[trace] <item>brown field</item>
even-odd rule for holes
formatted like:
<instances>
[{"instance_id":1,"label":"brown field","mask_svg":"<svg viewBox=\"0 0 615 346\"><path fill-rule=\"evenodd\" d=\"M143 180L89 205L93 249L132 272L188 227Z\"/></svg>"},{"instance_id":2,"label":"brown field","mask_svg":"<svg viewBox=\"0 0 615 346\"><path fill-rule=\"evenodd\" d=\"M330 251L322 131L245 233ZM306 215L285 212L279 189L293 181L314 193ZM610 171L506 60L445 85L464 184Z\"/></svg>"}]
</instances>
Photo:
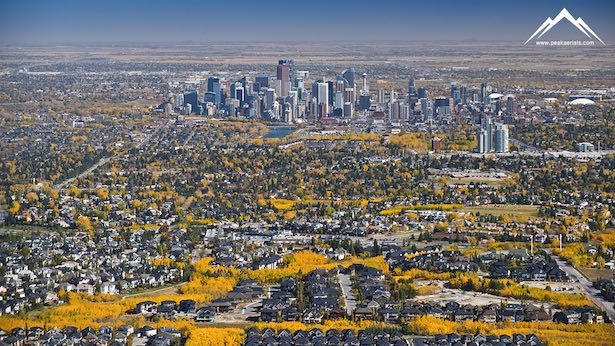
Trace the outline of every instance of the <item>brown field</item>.
<instances>
[{"instance_id":1,"label":"brown field","mask_svg":"<svg viewBox=\"0 0 615 346\"><path fill-rule=\"evenodd\" d=\"M291 44L282 42L233 42L227 43L215 42L199 43L139 45L135 44L106 46L102 45L25 47L6 47L3 58L5 63L32 63L37 64L58 61L76 61L86 56L91 60L110 59L119 62L132 62L217 65L222 66L271 64L283 57L293 58L298 65L326 64L330 66L387 65L411 66L415 68L450 68L454 66L483 69L487 67L496 67L500 69L522 69L532 71L543 71L567 69L613 68L614 46L597 47L589 52L584 48L577 49L573 47L541 49L534 46L523 46L521 42L410 42L387 42L295 42ZM600 77L607 79L613 75L608 73Z\"/></svg>"},{"instance_id":2,"label":"brown field","mask_svg":"<svg viewBox=\"0 0 615 346\"><path fill-rule=\"evenodd\" d=\"M596 281L596 280L601 278L606 279L611 279L615 277L615 276L612 270L608 269L602 269L583 267L578 267L577 269L585 276L591 281Z\"/></svg>"}]
</instances>

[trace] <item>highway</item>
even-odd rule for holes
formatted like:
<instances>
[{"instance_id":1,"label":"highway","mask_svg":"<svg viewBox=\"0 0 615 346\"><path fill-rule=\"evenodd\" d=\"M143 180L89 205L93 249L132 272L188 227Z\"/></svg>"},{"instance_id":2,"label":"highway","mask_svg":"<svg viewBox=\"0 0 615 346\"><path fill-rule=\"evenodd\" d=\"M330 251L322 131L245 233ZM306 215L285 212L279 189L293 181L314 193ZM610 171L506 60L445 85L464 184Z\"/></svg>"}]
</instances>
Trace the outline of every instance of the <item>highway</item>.
<instances>
[{"instance_id":1,"label":"highway","mask_svg":"<svg viewBox=\"0 0 615 346\"><path fill-rule=\"evenodd\" d=\"M605 311L613 323L615 324L615 310L613 302L609 302L600 295L600 291L594 288L591 281L590 281L571 265L557 256L553 256L559 267L584 290L586 296L600 308Z\"/></svg>"}]
</instances>

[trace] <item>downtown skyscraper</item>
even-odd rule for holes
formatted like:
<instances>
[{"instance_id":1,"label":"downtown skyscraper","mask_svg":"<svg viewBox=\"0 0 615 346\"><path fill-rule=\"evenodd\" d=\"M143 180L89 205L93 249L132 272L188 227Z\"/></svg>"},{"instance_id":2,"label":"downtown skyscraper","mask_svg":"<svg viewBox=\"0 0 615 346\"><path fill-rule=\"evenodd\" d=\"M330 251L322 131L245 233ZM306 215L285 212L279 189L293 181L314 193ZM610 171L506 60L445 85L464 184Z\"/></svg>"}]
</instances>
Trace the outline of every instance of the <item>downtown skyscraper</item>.
<instances>
[{"instance_id":1,"label":"downtown skyscraper","mask_svg":"<svg viewBox=\"0 0 615 346\"><path fill-rule=\"evenodd\" d=\"M279 93L279 96L284 97L288 96L288 94L291 89L291 76L293 72L294 68L292 60L279 60L277 67L277 75L276 80Z\"/></svg>"}]
</instances>

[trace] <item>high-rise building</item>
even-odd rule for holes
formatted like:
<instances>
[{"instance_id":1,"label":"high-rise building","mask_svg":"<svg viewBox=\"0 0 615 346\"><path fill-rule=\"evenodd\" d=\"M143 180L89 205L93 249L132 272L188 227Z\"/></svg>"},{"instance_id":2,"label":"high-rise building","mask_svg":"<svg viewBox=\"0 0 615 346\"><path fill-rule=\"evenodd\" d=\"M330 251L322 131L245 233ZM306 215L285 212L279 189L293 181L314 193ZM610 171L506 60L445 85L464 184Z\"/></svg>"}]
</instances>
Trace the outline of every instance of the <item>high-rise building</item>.
<instances>
[{"instance_id":1,"label":"high-rise building","mask_svg":"<svg viewBox=\"0 0 615 346\"><path fill-rule=\"evenodd\" d=\"M184 95L182 94L178 94L177 96L176 94L175 105L178 106L184 106Z\"/></svg>"},{"instance_id":2,"label":"high-rise building","mask_svg":"<svg viewBox=\"0 0 615 346\"><path fill-rule=\"evenodd\" d=\"M299 70L301 71L295 71L291 78L294 76L295 80L294 86L298 88L302 88L304 87L304 83L309 79L309 71L303 70Z\"/></svg>"},{"instance_id":3,"label":"high-rise building","mask_svg":"<svg viewBox=\"0 0 615 346\"><path fill-rule=\"evenodd\" d=\"M319 79L315 81L314 82L311 87L311 97L317 97L318 95L318 84L323 82L323 81Z\"/></svg>"},{"instance_id":4,"label":"high-rise building","mask_svg":"<svg viewBox=\"0 0 615 346\"><path fill-rule=\"evenodd\" d=\"M286 60L280 60L277 66L277 82L279 86L280 97L286 97L291 87L291 65L292 61Z\"/></svg>"},{"instance_id":5,"label":"high-rise building","mask_svg":"<svg viewBox=\"0 0 615 346\"><path fill-rule=\"evenodd\" d=\"M244 83L244 90L246 99L253 94L253 88L254 82L249 80L248 80Z\"/></svg>"},{"instance_id":6,"label":"high-rise building","mask_svg":"<svg viewBox=\"0 0 615 346\"><path fill-rule=\"evenodd\" d=\"M219 78L213 76L208 78L207 84L208 88L208 92L212 93L215 95L213 103L218 107L220 107L221 101L221 86Z\"/></svg>"},{"instance_id":7,"label":"high-rise building","mask_svg":"<svg viewBox=\"0 0 615 346\"><path fill-rule=\"evenodd\" d=\"M488 134L486 130L480 129L477 134L477 152L480 153L485 153L489 152L489 147Z\"/></svg>"},{"instance_id":8,"label":"high-rise building","mask_svg":"<svg viewBox=\"0 0 615 346\"><path fill-rule=\"evenodd\" d=\"M488 94L488 86L486 82L482 82L484 83L481 83L480 94L480 100L483 104L487 104L489 103Z\"/></svg>"},{"instance_id":9,"label":"high-rise building","mask_svg":"<svg viewBox=\"0 0 615 346\"><path fill-rule=\"evenodd\" d=\"M427 97L427 92L425 88L423 87L421 87L419 88L418 89L417 95L418 99L428 98Z\"/></svg>"},{"instance_id":10,"label":"high-rise building","mask_svg":"<svg viewBox=\"0 0 615 346\"><path fill-rule=\"evenodd\" d=\"M283 105L282 109L283 117L282 117L284 122L288 123L292 123L294 120L294 114L292 105L288 102L285 102Z\"/></svg>"},{"instance_id":11,"label":"high-rise building","mask_svg":"<svg viewBox=\"0 0 615 346\"><path fill-rule=\"evenodd\" d=\"M240 101L240 105L243 105L243 103L245 100L246 95L245 90L243 86L239 86L235 88L235 96L234 98Z\"/></svg>"},{"instance_id":12,"label":"high-rise building","mask_svg":"<svg viewBox=\"0 0 615 346\"><path fill-rule=\"evenodd\" d=\"M204 102L207 103L215 104L216 100L216 94L213 92L212 92L209 91L204 94Z\"/></svg>"},{"instance_id":13,"label":"high-rise building","mask_svg":"<svg viewBox=\"0 0 615 346\"><path fill-rule=\"evenodd\" d=\"M298 92L297 90L292 90L289 92L289 96L286 98L288 103L289 101L293 107L293 108L297 106L297 103L299 99Z\"/></svg>"},{"instance_id":14,"label":"high-rise building","mask_svg":"<svg viewBox=\"0 0 615 346\"><path fill-rule=\"evenodd\" d=\"M460 86L456 83L452 83L451 86L451 97L453 100L453 107L459 105L457 104L461 103L461 93Z\"/></svg>"},{"instance_id":15,"label":"high-rise building","mask_svg":"<svg viewBox=\"0 0 615 346\"><path fill-rule=\"evenodd\" d=\"M471 92L471 97L472 103L478 103L479 98L479 94L477 90L476 89L472 89Z\"/></svg>"},{"instance_id":16,"label":"high-rise building","mask_svg":"<svg viewBox=\"0 0 615 346\"><path fill-rule=\"evenodd\" d=\"M329 81L327 82L328 86L328 98L327 103L329 107L333 105L334 104L335 90L335 82L333 81Z\"/></svg>"},{"instance_id":17,"label":"high-rise building","mask_svg":"<svg viewBox=\"0 0 615 346\"><path fill-rule=\"evenodd\" d=\"M343 117L352 117L354 109L353 108L353 103L349 102L345 102L344 104L343 111Z\"/></svg>"},{"instance_id":18,"label":"high-rise building","mask_svg":"<svg viewBox=\"0 0 615 346\"><path fill-rule=\"evenodd\" d=\"M509 95L507 98L507 114L509 115L513 115L516 113L515 104L515 99L513 95Z\"/></svg>"},{"instance_id":19,"label":"high-rise building","mask_svg":"<svg viewBox=\"0 0 615 346\"><path fill-rule=\"evenodd\" d=\"M164 104L164 113L169 114L173 113L173 104L171 102L167 102L165 103Z\"/></svg>"},{"instance_id":20,"label":"high-rise building","mask_svg":"<svg viewBox=\"0 0 615 346\"><path fill-rule=\"evenodd\" d=\"M507 153L509 150L509 135L508 126L504 124L496 124L495 137L495 151L498 153Z\"/></svg>"},{"instance_id":21,"label":"high-rise building","mask_svg":"<svg viewBox=\"0 0 615 346\"><path fill-rule=\"evenodd\" d=\"M246 96L244 85L242 82L238 81L236 82L231 84L230 87L231 95L231 99L237 100L240 107L243 106Z\"/></svg>"},{"instance_id":22,"label":"high-rise building","mask_svg":"<svg viewBox=\"0 0 615 346\"><path fill-rule=\"evenodd\" d=\"M336 109L343 109L344 101L344 94L341 92L336 92L335 94L334 101L334 105Z\"/></svg>"},{"instance_id":23,"label":"high-rise building","mask_svg":"<svg viewBox=\"0 0 615 346\"><path fill-rule=\"evenodd\" d=\"M356 101L357 96L356 93L356 73L354 68L350 67L342 72L342 76L346 82L345 94L345 100L354 104Z\"/></svg>"},{"instance_id":24,"label":"high-rise building","mask_svg":"<svg viewBox=\"0 0 615 346\"><path fill-rule=\"evenodd\" d=\"M483 117L481 120L480 128L477 134L478 142L478 149L477 147L479 153L484 153L489 152L494 150L493 141L493 123L491 118L487 117Z\"/></svg>"},{"instance_id":25,"label":"high-rise building","mask_svg":"<svg viewBox=\"0 0 615 346\"><path fill-rule=\"evenodd\" d=\"M350 67L342 72L342 76L348 83L349 84L345 87L351 88L354 88L355 86L356 80L356 73L354 69L355 68Z\"/></svg>"},{"instance_id":26,"label":"high-rise building","mask_svg":"<svg viewBox=\"0 0 615 346\"><path fill-rule=\"evenodd\" d=\"M400 106L399 102L390 102L389 105L389 118L391 122L395 122L399 121L400 117Z\"/></svg>"},{"instance_id":27,"label":"high-rise building","mask_svg":"<svg viewBox=\"0 0 615 346\"><path fill-rule=\"evenodd\" d=\"M355 102L356 96L355 98L354 88L346 88L344 92L344 98L345 102L350 102L354 104Z\"/></svg>"},{"instance_id":28,"label":"high-rise building","mask_svg":"<svg viewBox=\"0 0 615 346\"><path fill-rule=\"evenodd\" d=\"M451 113L450 110L450 102L448 98L444 97L437 97L434 101L434 106L435 114L442 115L448 115Z\"/></svg>"},{"instance_id":29,"label":"high-rise building","mask_svg":"<svg viewBox=\"0 0 615 346\"><path fill-rule=\"evenodd\" d=\"M410 113L410 106L407 104L402 103L404 102L400 102L400 120L403 121L408 121Z\"/></svg>"},{"instance_id":30,"label":"high-rise building","mask_svg":"<svg viewBox=\"0 0 615 346\"><path fill-rule=\"evenodd\" d=\"M408 84L408 92L409 100L412 100L417 98L421 98L420 95L417 94L417 90L415 84L414 78L410 78Z\"/></svg>"},{"instance_id":31,"label":"high-rise building","mask_svg":"<svg viewBox=\"0 0 615 346\"><path fill-rule=\"evenodd\" d=\"M296 73L294 63L295 62L291 59L282 59L278 61L278 65L282 64L290 66L289 67L289 73L291 84L291 86L294 86L294 84L296 77Z\"/></svg>"},{"instance_id":32,"label":"high-rise building","mask_svg":"<svg viewBox=\"0 0 615 346\"><path fill-rule=\"evenodd\" d=\"M364 73L362 75L362 89L361 91L363 95L365 95L369 94L369 88L367 80L367 75L368 74Z\"/></svg>"},{"instance_id":33,"label":"high-rise building","mask_svg":"<svg viewBox=\"0 0 615 346\"><path fill-rule=\"evenodd\" d=\"M384 89L379 89L377 94L377 98L376 102L379 103L384 103L385 101L385 93Z\"/></svg>"},{"instance_id":34,"label":"high-rise building","mask_svg":"<svg viewBox=\"0 0 615 346\"><path fill-rule=\"evenodd\" d=\"M436 108L450 105L449 100L448 98L444 97L436 97L434 101L434 108Z\"/></svg>"},{"instance_id":35,"label":"high-rise building","mask_svg":"<svg viewBox=\"0 0 615 346\"><path fill-rule=\"evenodd\" d=\"M369 94L364 94L359 97L359 104L358 109L363 110L367 110L369 109L371 105L371 101L370 96Z\"/></svg>"},{"instance_id":36,"label":"high-rise building","mask_svg":"<svg viewBox=\"0 0 615 346\"><path fill-rule=\"evenodd\" d=\"M335 90L336 94L338 92L344 93L344 92L346 88L347 81L341 77L338 76L335 85Z\"/></svg>"},{"instance_id":37,"label":"high-rise building","mask_svg":"<svg viewBox=\"0 0 615 346\"><path fill-rule=\"evenodd\" d=\"M255 118L260 117L261 112L260 101L260 96L257 94L253 94L251 95L246 97L246 100L244 104L244 107L246 107L245 113L245 117L246 116L250 118Z\"/></svg>"},{"instance_id":38,"label":"high-rise building","mask_svg":"<svg viewBox=\"0 0 615 346\"><path fill-rule=\"evenodd\" d=\"M259 84L261 88L268 88L269 86L269 78L266 74L262 73L260 74L258 74L255 79L255 82Z\"/></svg>"},{"instance_id":39,"label":"high-rise building","mask_svg":"<svg viewBox=\"0 0 615 346\"><path fill-rule=\"evenodd\" d=\"M198 95L196 91L189 91L191 92L184 93L184 97L183 104L184 107L187 107L187 105L190 105L190 111L188 114L192 114L192 111L196 110L198 106Z\"/></svg>"},{"instance_id":40,"label":"high-rise building","mask_svg":"<svg viewBox=\"0 0 615 346\"><path fill-rule=\"evenodd\" d=\"M422 120L426 122L429 119L433 117L433 105L432 101L426 98L421 98L420 101L421 111L423 118Z\"/></svg>"},{"instance_id":41,"label":"high-rise building","mask_svg":"<svg viewBox=\"0 0 615 346\"><path fill-rule=\"evenodd\" d=\"M317 97L317 101L318 103L320 116L324 116L328 115L329 95L329 84L327 83L318 83L317 90L318 90Z\"/></svg>"},{"instance_id":42,"label":"high-rise building","mask_svg":"<svg viewBox=\"0 0 615 346\"><path fill-rule=\"evenodd\" d=\"M264 102L265 110L266 111L268 111L273 109L275 100L275 89L271 88L270 88L266 90Z\"/></svg>"}]
</instances>

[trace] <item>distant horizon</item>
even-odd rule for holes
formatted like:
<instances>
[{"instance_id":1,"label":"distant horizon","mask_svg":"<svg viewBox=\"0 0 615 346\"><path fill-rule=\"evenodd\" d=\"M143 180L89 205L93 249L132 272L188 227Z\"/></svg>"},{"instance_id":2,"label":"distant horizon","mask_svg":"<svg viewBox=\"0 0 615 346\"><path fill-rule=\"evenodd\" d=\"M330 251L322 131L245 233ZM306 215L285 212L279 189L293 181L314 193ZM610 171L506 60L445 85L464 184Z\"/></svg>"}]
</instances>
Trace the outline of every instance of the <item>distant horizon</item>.
<instances>
[{"instance_id":1,"label":"distant horizon","mask_svg":"<svg viewBox=\"0 0 615 346\"><path fill-rule=\"evenodd\" d=\"M477 39L457 40L442 39L426 40L358 40L323 40L319 41L307 40L277 40L273 41L261 40L239 41L135 41L90 41L44 42L0 42L0 47L36 47L55 46L59 47L64 46L87 46L138 45L142 46L155 45L180 46L209 45L230 45L253 44L263 44L282 45L303 43L308 44L338 44L342 43L355 44L414 44L436 44L459 45L477 43L494 44L503 46L508 45L523 46L523 42L519 40L507 40L487 39L481 40ZM602 45L598 45L591 47L582 47L585 48L596 48L605 47ZM615 40L603 40L607 43L615 43ZM532 47L535 45L529 44L525 47Z\"/></svg>"},{"instance_id":2,"label":"distant horizon","mask_svg":"<svg viewBox=\"0 0 615 346\"><path fill-rule=\"evenodd\" d=\"M47 1L40 0L0 1L0 46L10 45L156 43L181 42L189 43L300 42L469 42L524 42L546 18L556 16L565 6L575 18L581 17L605 42L615 40L615 2L600 0L582 1L578 0L550 1L521 0L511 4L480 0L467 3L445 0L435 3L395 0L381 0L377 3L364 0L328 2L324 0L312 0L309 4L273 0L221 2L146 0L96 2L69 0Z\"/></svg>"}]
</instances>

